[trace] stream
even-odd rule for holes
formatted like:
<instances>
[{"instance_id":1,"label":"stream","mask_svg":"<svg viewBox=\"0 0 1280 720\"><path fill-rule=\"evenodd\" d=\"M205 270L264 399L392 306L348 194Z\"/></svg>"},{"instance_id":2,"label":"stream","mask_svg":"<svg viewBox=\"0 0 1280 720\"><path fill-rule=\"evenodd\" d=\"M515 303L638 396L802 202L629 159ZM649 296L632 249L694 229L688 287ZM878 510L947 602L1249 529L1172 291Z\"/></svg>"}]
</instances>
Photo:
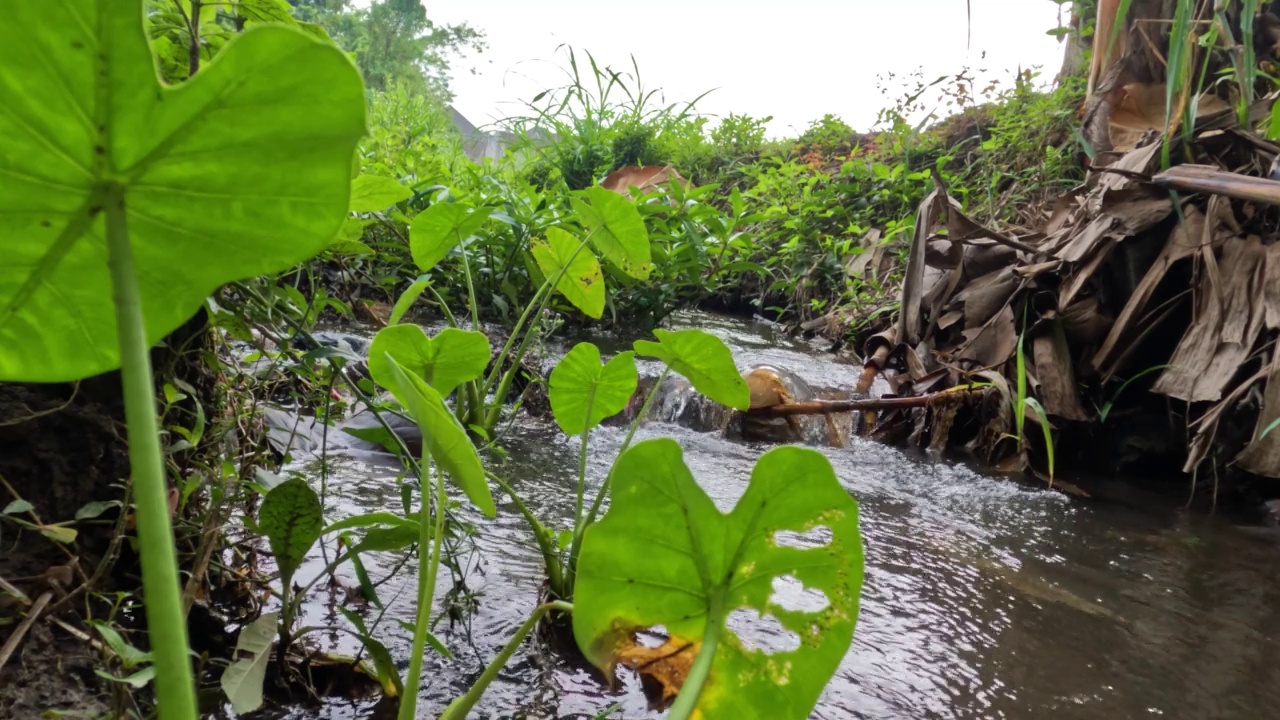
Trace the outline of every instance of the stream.
<instances>
[{"instance_id":1,"label":"stream","mask_svg":"<svg viewBox=\"0 0 1280 720\"><path fill-rule=\"evenodd\" d=\"M819 701L812 718L1280 718L1280 545L1219 518L1184 513L1168 500L1086 501L976 472L964 464L855 438L844 448L822 448L843 484L860 504L867 573L853 645ZM452 661L428 653L419 717L434 717L475 678L536 604L543 571L529 529L504 494L494 489L500 514L490 521L467 509L461 514L478 529L461 561L476 613L438 624L434 632L455 653ZM587 672L527 641L472 713L475 718L593 718L656 718L634 677L626 676L612 693ZM493 469L511 482L540 518L566 528L573 515L577 444L548 421L521 417L503 442L510 458ZM765 363L788 369L815 387L850 392L860 369L762 324L692 312L675 317L674 327L700 327L725 339L741 368ZM754 460L772 446L734 441L669 422L642 425L636 440L666 435L678 439L695 477L723 511L743 493ZM330 456L327 481L326 520L401 506L396 465L361 456ZM417 562L410 562L378 590L390 609L374 633L385 642L402 670L407 667L411 635L396 621L413 619ZM309 720L395 716L388 703L370 699L330 699L321 708L277 708L271 717ZM626 429L604 426L591 436L588 498L613 459ZM341 626L335 604L356 607L341 591L318 589L306 606L301 625ZM350 655L359 650L358 642L346 634L323 632L312 637L323 646ZM375 580L393 571L403 553L368 555L367 568ZM318 481L318 459L302 455L289 468ZM317 552L297 574L302 582L319 571L324 563ZM605 358L628 343L600 341ZM436 607L452 585L443 569ZM349 565L338 574L349 587L357 584ZM361 610L370 624L378 617L376 607ZM656 375L657 367L641 362L641 375Z\"/></svg>"}]
</instances>

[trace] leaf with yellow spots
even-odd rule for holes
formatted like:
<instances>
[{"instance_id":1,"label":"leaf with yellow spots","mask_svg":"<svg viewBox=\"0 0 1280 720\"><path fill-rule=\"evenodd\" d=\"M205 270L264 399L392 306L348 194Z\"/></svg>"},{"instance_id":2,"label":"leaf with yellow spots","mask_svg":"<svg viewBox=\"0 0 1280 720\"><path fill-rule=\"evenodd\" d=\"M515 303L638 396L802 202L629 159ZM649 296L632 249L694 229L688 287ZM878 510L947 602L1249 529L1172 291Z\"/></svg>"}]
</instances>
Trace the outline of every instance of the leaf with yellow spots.
<instances>
[{"instance_id":1,"label":"leaf with yellow spots","mask_svg":"<svg viewBox=\"0 0 1280 720\"><path fill-rule=\"evenodd\" d=\"M600 266L594 255L586 248L584 243L563 229L556 227L547 229L545 241L534 240L531 244L531 251L541 273L550 280L560 276L554 288L577 308L591 318L598 319L602 316L605 302L605 286Z\"/></svg>"},{"instance_id":2,"label":"leaf with yellow spots","mask_svg":"<svg viewBox=\"0 0 1280 720\"><path fill-rule=\"evenodd\" d=\"M839 483L828 460L814 449L778 447L759 458L743 498L728 515L721 513L694 480L675 440L656 439L638 443L619 458L613 471L611 507L605 516L585 532L575 589L574 635L586 657L612 679L618 664L637 670L666 701L676 696L669 719L697 717L707 720L756 717L805 719L851 644L864 573L857 504ZM636 633L660 627L669 638L660 648L640 645Z\"/></svg>"}]
</instances>

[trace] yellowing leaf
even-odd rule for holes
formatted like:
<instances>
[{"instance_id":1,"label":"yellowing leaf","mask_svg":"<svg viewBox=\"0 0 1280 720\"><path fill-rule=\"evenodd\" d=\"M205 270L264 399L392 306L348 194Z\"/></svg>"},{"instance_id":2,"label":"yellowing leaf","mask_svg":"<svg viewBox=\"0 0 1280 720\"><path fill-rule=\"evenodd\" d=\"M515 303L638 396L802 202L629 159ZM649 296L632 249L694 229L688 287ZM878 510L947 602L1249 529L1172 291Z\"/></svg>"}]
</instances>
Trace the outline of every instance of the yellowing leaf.
<instances>
[{"instance_id":1,"label":"yellowing leaf","mask_svg":"<svg viewBox=\"0 0 1280 720\"><path fill-rule=\"evenodd\" d=\"M599 319L603 313L605 302L605 286L600 266L596 259L577 238L560 228L552 227L547 230L545 241L532 241L531 250L540 271L548 278L559 278L554 288L577 308L591 318Z\"/></svg>"},{"instance_id":2,"label":"yellowing leaf","mask_svg":"<svg viewBox=\"0 0 1280 720\"><path fill-rule=\"evenodd\" d=\"M728 515L721 513L691 475L676 441L664 438L640 442L620 456L613 471L612 504L604 517L585 531L575 587L573 622L575 639L587 658L610 677L619 663L651 675L668 699L678 685L682 696L675 701L705 720L735 720L754 717L787 720L805 719L851 645L864 569L856 504L836 478L828 459L814 449L778 447L759 458L743 497ZM753 648L730 628L730 616L737 613L753 620L768 614L792 641L793 650ZM657 650L639 647L635 634L661 625L671 639ZM699 674L700 659L710 652L709 672ZM800 589L779 595L779 583Z\"/></svg>"}]
</instances>

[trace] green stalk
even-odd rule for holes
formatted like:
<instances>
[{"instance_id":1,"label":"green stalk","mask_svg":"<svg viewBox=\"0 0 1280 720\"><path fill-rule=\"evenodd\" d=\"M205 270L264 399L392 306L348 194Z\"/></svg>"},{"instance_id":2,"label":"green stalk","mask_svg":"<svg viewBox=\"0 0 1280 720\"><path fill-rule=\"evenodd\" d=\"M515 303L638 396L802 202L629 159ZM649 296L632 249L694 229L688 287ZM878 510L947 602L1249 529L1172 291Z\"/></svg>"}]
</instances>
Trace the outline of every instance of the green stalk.
<instances>
[{"instance_id":1,"label":"green stalk","mask_svg":"<svg viewBox=\"0 0 1280 720\"><path fill-rule=\"evenodd\" d=\"M482 387L482 395L486 395L498 380L501 370L502 363L510 352L513 345L521 330L533 312L535 307L539 307L545 293L549 294L552 287L551 281L547 278L528 304L510 333L498 357L493 370L486 379Z\"/></svg>"},{"instance_id":2,"label":"green stalk","mask_svg":"<svg viewBox=\"0 0 1280 720\"><path fill-rule=\"evenodd\" d=\"M133 480L147 622L156 673L158 714L161 719L196 719L197 708L178 573L176 554L168 510L163 466L156 415L153 380L141 301L134 272L132 249L129 241L123 187L113 182L101 190L106 208L106 232L120 349L123 394L128 432L128 451Z\"/></svg>"},{"instance_id":3,"label":"green stalk","mask_svg":"<svg viewBox=\"0 0 1280 720\"><path fill-rule=\"evenodd\" d=\"M576 573L576 565L584 532L595 521L611 483L613 469L612 467L598 490L587 516L576 526L571 544L567 574L570 579L570 590L572 587L572 580ZM628 449L640 424L647 415L658 390L671 371L667 366L656 380L638 414L631 424L616 457L619 457Z\"/></svg>"},{"instance_id":4,"label":"green stalk","mask_svg":"<svg viewBox=\"0 0 1280 720\"><path fill-rule=\"evenodd\" d=\"M441 715L440 720L461 720L465 718L520 645L546 613L552 610L558 610L562 612L572 612L573 606L569 603L561 601L554 601L538 606L521 626L503 649L486 667L482 674L464 695L454 700Z\"/></svg>"},{"instance_id":5,"label":"green stalk","mask_svg":"<svg viewBox=\"0 0 1280 720\"><path fill-rule=\"evenodd\" d=\"M428 285L426 290L430 292L442 313L451 327L457 328L458 324L456 318L452 313L447 304L434 287Z\"/></svg>"},{"instance_id":6,"label":"green stalk","mask_svg":"<svg viewBox=\"0 0 1280 720\"><path fill-rule=\"evenodd\" d=\"M464 248L461 253L465 279L467 286L469 303L473 330L480 332L481 328L478 311L478 306L472 276L469 265L468 255ZM458 244L462 245L462 238Z\"/></svg>"},{"instance_id":7,"label":"green stalk","mask_svg":"<svg viewBox=\"0 0 1280 720\"><path fill-rule=\"evenodd\" d=\"M707 622L701 649L690 670L680 691L667 716L667 720L688 720L694 711L714 659L720 635L724 627L723 607L724 603L723 590L718 590L711 595L707 616Z\"/></svg>"},{"instance_id":8,"label":"green stalk","mask_svg":"<svg viewBox=\"0 0 1280 720\"><path fill-rule=\"evenodd\" d=\"M445 492L443 475L432 472L433 466L428 455L424 464L426 471L422 478L435 486L436 504L435 530L430 530L428 497L424 486L419 522L420 526L419 547L419 591L411 658L405 681L405 691L399 706L398 720L415 720L417 698L426 648L426 641L439 563L445 513ZM432 547L427 554L427 545L430 538Z\"/></svg>"},{"instance_id":9,"label":"green stalk","mask_svg":"<svg viewBox=\"0 0 1280 720\"><path fill-rule=\"evenodd\" d=\"M590 430L590 419L596 385L592 384L588 391L585 413L587 419L581 438L579 457L579 474L576 497L574 531L576 536L582 523L583 517L585 486L585 480Z\"/></svg>"},{"instance_id":10,"label":"green stalk","mask_svg":"<svg viewBox=\"0 0 1280 720\"><path fill-rule=\"evenodd\" d=\"M497 425L502 407L502 401L509 391L516 374L520 369L520 363L526 352L529 344L533 338L535 326L531 325L522 339L521 343L512 359L511 366L503 376L494 397L494 403L485 419L484 427L488 431ZM586 246L590 235L580 245L549 282L544 284L553 286L559 282L567 270L568 266ZM536 312L540 314L550 299L552 294L548 291L543 297L537 308ZM502 358L508 350L514 333L504 348L504 355L499 357L499 364L495 369L500 368ZM532 301L525 311L533 306Z\"/></svg>"},{"instance_id":11,"label":"green stalk","mask_svg":"<svg viewBox=\"0 0 1280 720\"><path fill-rule=\"evenodd\" d=\"M510 498L532 529L536 542L543 557L548 575L548 579L552 592L559 597L567 597L564 586L557 549L552 535L505 480L492 472L486 471L486 476L499 486Z\"/></svg>"},{"instance_id":12,"label":"green stalk","mask_svg":"<svg viewBox=\"0 0 1280 720\"><path fill-rule=\"evenodd\" d=\"M567 266L586 245L594 233L583 239L579 247L557 274L554 278L547 278L526 307L508 337L495 365L494 370L486 379L482 389L482 395L486 395L496 381L501 369L502 361L507 357L516 338L520 333L534 308L540 313L553 291L555 285L563 275L566 270ZM494 397L502 398L501 394Z\"/></svg>"}]
</instances>

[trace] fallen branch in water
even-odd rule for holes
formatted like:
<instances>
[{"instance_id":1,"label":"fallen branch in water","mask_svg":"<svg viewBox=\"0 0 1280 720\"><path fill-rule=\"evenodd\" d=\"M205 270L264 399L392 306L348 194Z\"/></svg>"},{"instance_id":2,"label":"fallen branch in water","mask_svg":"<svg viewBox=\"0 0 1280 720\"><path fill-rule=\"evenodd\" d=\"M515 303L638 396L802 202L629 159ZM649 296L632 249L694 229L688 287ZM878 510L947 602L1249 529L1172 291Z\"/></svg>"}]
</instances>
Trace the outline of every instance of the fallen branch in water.
<instances>
[{"instance_id":1,"label":"fallen branch in water","mask_svg":"<svg viewBox=\"0 0 1280 720\"><path fill-rule=\"evenodd\" d=\"M749 417L766 418L774 418L801 415L828 414L858 411L871 411L919 408L954 401L964 396L985 390L987 386L962 385L937 392L918 396L840 400L815 400L751 409L746 412Z\"/></svg>"}]
</instances>

